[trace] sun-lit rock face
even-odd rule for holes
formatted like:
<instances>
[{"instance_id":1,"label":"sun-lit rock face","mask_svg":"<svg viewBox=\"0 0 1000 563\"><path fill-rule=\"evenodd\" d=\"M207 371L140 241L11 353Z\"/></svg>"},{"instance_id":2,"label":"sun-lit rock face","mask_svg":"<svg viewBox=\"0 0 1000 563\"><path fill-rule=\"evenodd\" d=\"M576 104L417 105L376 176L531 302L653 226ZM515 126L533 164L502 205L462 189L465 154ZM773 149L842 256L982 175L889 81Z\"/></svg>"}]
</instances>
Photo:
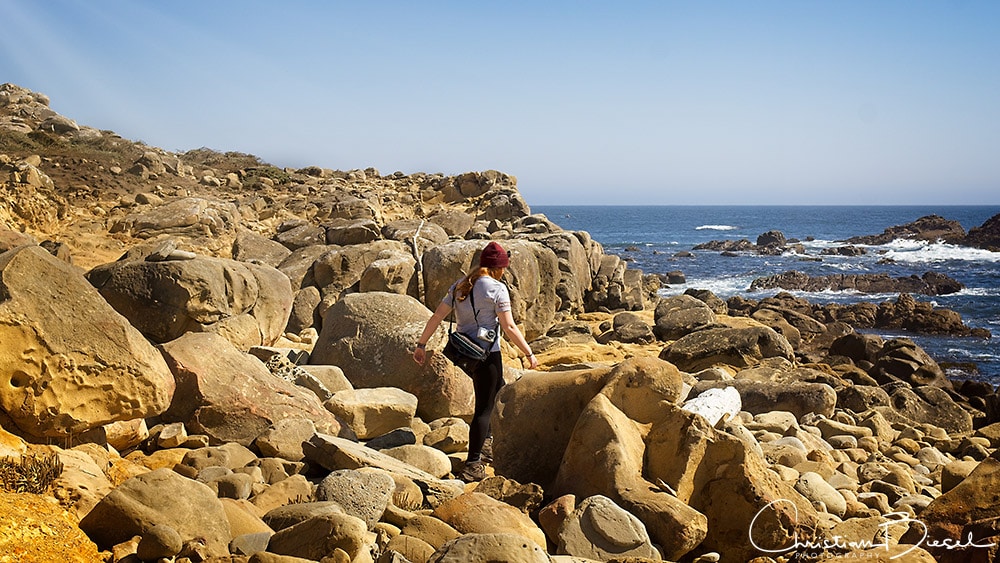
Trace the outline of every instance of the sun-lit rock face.
<instances>
[{"instance_id":1,"label":"sun-lit rock face","mask_svg":"<svg viewBox=\"0 0 1000 563\"><path fill-rule=\"evenodd\" d=\"M77 271L38 246L24 246L0 255L0 371L5 379L0 386L0 406L22 432L41 437L67 437L111 422L158 415L168 407L174 390L174 380L161 355L126 319L117 313Z\"/></svg>"}]
</instances>

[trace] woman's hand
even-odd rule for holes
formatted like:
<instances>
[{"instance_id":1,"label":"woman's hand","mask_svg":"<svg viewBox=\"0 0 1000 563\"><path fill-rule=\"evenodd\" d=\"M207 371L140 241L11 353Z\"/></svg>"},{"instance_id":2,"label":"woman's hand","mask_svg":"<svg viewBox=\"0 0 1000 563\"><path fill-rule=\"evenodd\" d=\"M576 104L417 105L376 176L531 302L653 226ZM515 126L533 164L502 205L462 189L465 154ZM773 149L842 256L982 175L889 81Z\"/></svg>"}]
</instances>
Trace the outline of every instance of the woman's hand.
<instances>
[{"instance_id":1,"label":"woman's hand","mask_svg":"<svg viewBox=\"0 0 1000 563\"><path fill-rule=\"evenodd\" d=\"M528 364L528 369L535 370L537 369L539 364L537 358L532 354L526 357Z\"/></svg>"},{"instance_id":2,"label":"woman's hand","mask_svg":"<svg viewBox=\"0 0 1000 563\"><path fill-rule=\"evenodd\" d=\"M426 358L426 352L425 348L421 347L416 347L413 353L413 358L415 362L421 365L424 365Z\"/></svg>"}]
</instances>

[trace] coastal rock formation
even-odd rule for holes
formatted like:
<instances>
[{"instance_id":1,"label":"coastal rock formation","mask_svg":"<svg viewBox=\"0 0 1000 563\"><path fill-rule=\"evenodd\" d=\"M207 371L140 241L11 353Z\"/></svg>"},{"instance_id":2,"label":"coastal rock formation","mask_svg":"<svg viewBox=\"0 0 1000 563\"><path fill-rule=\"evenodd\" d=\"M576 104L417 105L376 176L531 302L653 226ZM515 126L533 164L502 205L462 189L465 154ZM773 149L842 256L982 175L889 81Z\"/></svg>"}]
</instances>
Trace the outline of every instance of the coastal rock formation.
<instances>
[{"instance_id":1,"label":"coastal rock formation","mask_svg":"<svg viewBox=\"0 0 1000 563\"><path fill-rule=\"evenodd\" d=\"M0 493L0 543L44 559L222 561L539 561L626 557L688 561L749 561L766 549L777 558L801 558L803 542L887 542L886 552L928 561L916 535L924 520L940 538L996 538L992 475L1000 442L1000 396L989 382L949 380L942 366L911 341L855 333L853 327L884 326L959 334L960 318L903 294L892 303L818 306L784 293L762 299L722 299L702 289L664 300L655 294L661 283L605 252L587 233L567 231L527 207L512 176L491 170L454 176L272 167L253 156L200 149L174 154L78 124L51 111L46 96L3 84L0 95L0 333L0 361L13 382L0 390L0 488L30 492ZM539 371L520 370L513 349L504 342L505 381L493 419L493 458L483 482L464 484L455 479L468 450L471 380L443 357L444 328L431 339L427 365L413 363L411 347L450 284L472 266L487 240L498 240L513 253L507 275L517 320L543 363ZM802 250L779 232L733 245L768 254ZM22 518L33 498L69 507L74 534L41 509ZM822 557L865 555L885 560L885 554L830 548ZM988 560L995 552L973 547L960 554ZM914 518L882 525L903 512ZM63 555L70 540L80 553Z\"/></svg>"},{"instance_id":2,"label":"coastal rock formation","mask_svg":"<svg viewBox=\"0 0 1000 563\"><path fill-rule=\"evenodd\" d=\"M940 241L955 244L961 244L966 236L965 230L958 221L949 220L937 215L927 215L907 224L887 228L881 234L852 237L845 241L851 244L884 245L898 239L907 239L927 241L932 243Z\"/></svg>"},{"instance_id":3,"label":"coastal rock formation","mask_svg":"<svg viewBox=\"0 0 1000 563\"><path fill-rule=\"evenodd\" d=\"M963 244L996 252L1000 252L1000 213L990 218L982 225L978 227L974 227L970 229Z\"/></svg>"},{"instance_id":4,"label":"coastal rock formation","mask_svg":"<svg viewBox=\"0 0 1000 563\"><path fill-rule=\"evenodd\" d=\"M863 293L917 293L927 295L944 295L960 291L965 286L946 275L935 272L926 272L922 277L892 278L887 274L834 274L822 276L813 276L797 271L788 271L780 274L756 278L751 284L749 290L754 291L778 288L782 289L814 292L851 290Z\"/></svg>"}]
</instances>

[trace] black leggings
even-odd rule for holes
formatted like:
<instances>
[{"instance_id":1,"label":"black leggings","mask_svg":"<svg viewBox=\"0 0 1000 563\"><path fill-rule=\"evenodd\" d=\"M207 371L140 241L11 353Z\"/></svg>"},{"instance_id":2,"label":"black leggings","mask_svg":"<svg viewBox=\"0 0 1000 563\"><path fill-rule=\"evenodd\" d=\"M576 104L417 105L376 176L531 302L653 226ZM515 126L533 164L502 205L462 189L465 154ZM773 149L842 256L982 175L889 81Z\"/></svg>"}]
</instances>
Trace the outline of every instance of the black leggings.
<instances>
[{"instance_id":1,"label":"black leggings","mask_svg":"<svg viewBox=\"0 0 1000 563\"><path fill-rule=\"evenodd\" d=\"M484 361L480 362L470 375L473 381L475 396L475 409L470 428L469 446L467 462L480 461L483 445L490 434L490 421L498 392L504 384L502 359L500 352L492 352Z\"/></svg>"}]
</instances>

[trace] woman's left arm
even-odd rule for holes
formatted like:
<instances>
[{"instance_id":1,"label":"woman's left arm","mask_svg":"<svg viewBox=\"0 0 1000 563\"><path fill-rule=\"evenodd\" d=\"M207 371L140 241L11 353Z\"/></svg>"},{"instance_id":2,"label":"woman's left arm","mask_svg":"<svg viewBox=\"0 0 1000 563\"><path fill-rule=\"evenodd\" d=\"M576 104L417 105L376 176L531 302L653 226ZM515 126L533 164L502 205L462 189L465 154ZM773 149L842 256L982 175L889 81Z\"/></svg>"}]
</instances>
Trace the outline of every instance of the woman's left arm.
<instances>
[{"instance_id":1,"label":"woman's left arm","mask_svg":"<svg viewBox=\"0 0 1000 563\"><path fill-rule=\"evenodd\" d=\"M532 352L530 347L523 335L514 322L511 311L502 311L498 313L500 325L504 332L515 345L528 359L530 369L537 369L538 365L537 359Z\"/></svg>"},{"instance_id":2,"label":"woman's left arm","mask_svg":"<svg viewBox=\"0 0 1000 563\"><path fill-rule=\"evenodd\" d=\"M426 346L429 340L442 321L451 312L452 308L448 303L442 301L438 306L432 316L427 322L422 333L417 342L413 355L414 360L419 364L423 365L426 357Z\"/></svg>"}]
</instances>

